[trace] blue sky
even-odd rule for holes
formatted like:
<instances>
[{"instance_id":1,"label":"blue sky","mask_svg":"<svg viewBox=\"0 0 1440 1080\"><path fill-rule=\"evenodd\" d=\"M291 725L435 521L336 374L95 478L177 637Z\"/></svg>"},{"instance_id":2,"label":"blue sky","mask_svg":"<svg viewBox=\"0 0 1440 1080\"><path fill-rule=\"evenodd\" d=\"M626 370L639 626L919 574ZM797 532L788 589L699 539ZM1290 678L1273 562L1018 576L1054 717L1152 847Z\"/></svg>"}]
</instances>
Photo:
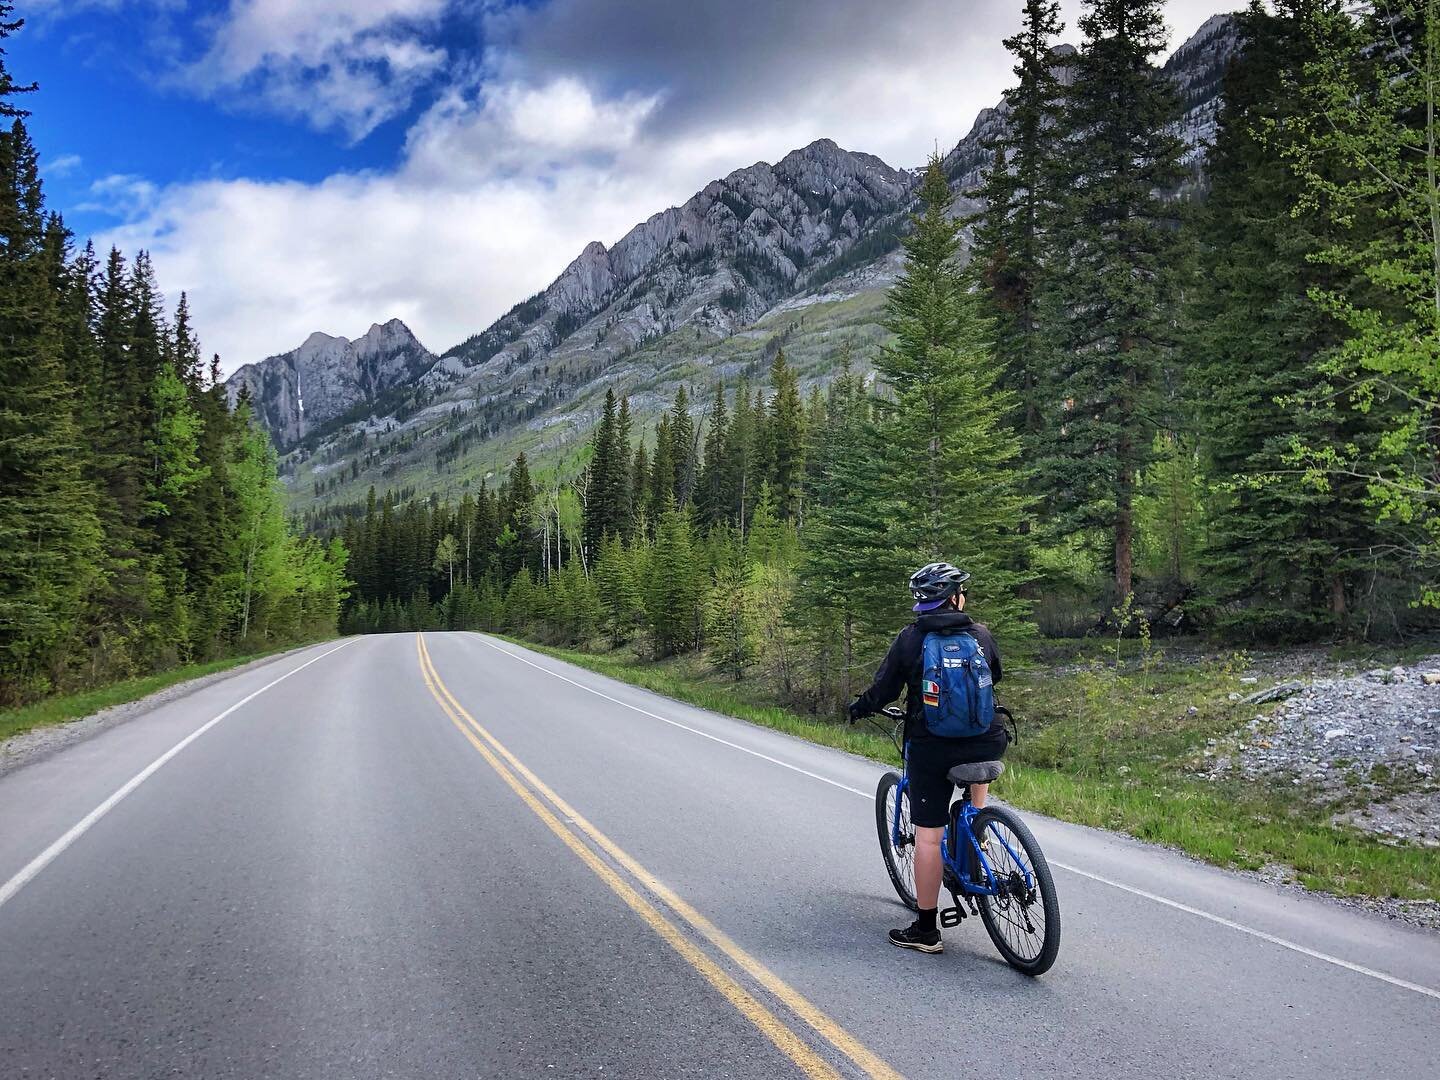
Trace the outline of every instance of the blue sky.
<instances>
[{"instance_id":1,"label":"blue sky","mask_svg":"<svg viewBox=\"0 0 1440 1080\"><path fill-rule=\"evenodd\" d=\"M98 202L89 185L107 177L132 176L160 186L207 179L291 179L314 183L340 171L391 170L400 162L407 130L443 84L439 71L428 75L392 101L393 115L354 127L338 120L316 122L302 113L252 98L265 79L262 73L214 92L188 70L203 63L231 6L228 0L198 0L192 3L58 2L27 4L22 0L16 13L27 18L27 28L10 41L10 69L42 87L32 99L32 132L50 160L62 163L47 179L49 198L63 207L76 230L87 232L113 225L113 216L84 208ZM457 56L480 53L479 24L458 17L458 8L435 21L419 18L409 23L406 35Z\"/></svg>"},{"instance_id":2,"label":"blue sky","mask_svg":"<svg viewBox=\"0 0 1440 1080\"><path fill-rule=\"evenodd\" d=\"M546 285L592 239L612 243L634 224L685 199L711 179L826 137L901 166L918 165L933 146L952 146L1010 81L1010 61L999 41L1019 23L1018 0L232 0L18 0L15 12L29 24L7 43L10 72L42 87L28 102L50 200L77 232L130 251L149 249L168 297L187 290L206 347L220 352L226 370L293 347L315 329L352 336L397 315L437 352L480 330L510 305ZM1240 5L1209 0L1171 0L1169 16L1176 46L1211 14ZM1080 0L1066 0L1069 41Z\"/></svg>"}]
</instances>

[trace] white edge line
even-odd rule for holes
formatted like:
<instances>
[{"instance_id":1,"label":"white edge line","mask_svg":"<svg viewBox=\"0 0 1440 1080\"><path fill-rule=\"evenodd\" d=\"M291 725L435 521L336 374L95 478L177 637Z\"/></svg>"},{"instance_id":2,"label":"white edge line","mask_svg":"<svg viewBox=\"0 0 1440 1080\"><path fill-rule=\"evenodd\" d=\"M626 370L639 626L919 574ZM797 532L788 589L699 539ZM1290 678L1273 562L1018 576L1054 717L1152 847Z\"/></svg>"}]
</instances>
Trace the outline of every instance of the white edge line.
<instances>
[{"instance_id":1,"label":"white edge line","mask_svg":"<svg viewBox=\"0 0 1440 1080\"><path fill-rule=\"evenodd\" d=\"M0 887L0 908L50 863L147 779L190 744L221 721L261 694L298 672L359 639L351 638L301 664L256 690L215 716L156 759L111 795Z\"/></svg>"},{"instance_id":2,"label":"white edge line","mask_svg":"<svg viewBox=\"0 0 1440 1080\"><path fill-rule=\"evenodd\" d=\"M1186 904L1050 859L1048 863L1080 876L1207 920L1287 949L1408 990L1440 1000L1440 990L1407 981L1333 956Z\"/></svg>"},{"instance_id":3,"label":"white edge line","mask_svg":"<svg viewBox=\"0 0 1440 1080\"><path fill-rule=\"evenodd\" d=\"M1074 874L1215 923L1292 951L1407 990L1440 1000L1440 990L1411 982L1313 949L1192 906L1048 858L1050 864ZM872 799L874 794L865 792L623 701L536 663L477 634L477 639L491 648L601 698L636 712L865 798ZM0 904L5 898L0 891Z\"/></svg>"}]
</instances>

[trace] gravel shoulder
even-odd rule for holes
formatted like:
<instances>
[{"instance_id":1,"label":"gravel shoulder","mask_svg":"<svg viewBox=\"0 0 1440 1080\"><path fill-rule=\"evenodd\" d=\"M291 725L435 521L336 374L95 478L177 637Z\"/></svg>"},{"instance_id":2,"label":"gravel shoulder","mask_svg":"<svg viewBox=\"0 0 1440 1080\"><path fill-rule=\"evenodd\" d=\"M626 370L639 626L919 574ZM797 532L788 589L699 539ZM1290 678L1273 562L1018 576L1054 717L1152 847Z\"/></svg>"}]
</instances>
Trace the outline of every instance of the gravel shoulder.
<instances>
[{"instance_id":1,"label":"gravel shoulder","mask_svg":"<svg viewBox=\"0 0 1440 1080\"><path fill-rule=\"evenodd\" d=\"M34 763L171 702L178 700L225 679L272 664L312 647L311 643L170 686L142 698L103 709L89 716L57 724L45 725L0 741L0 777Z\"/></svg>"},{"instance_id":2,"label":"gravel shoulder","mask_svg":"<svg viewBox=\"0 0 1440 1080\"><path fill-rule=\"evenodd\" d=\"M1261 689L1241 700L1260 709L1277 699L1272 712L1259 711L1231 738L1210 740L1204 774L1214 778L1235 774L1250 780L1286 781L1306 797L1330 808L1334 822L1372 833L1383 842L1408 842L1440 850L1440 658L1439 654L1413 664L1376 668L1354 675L1289 681Z\"/></svg>"}]
</instances>

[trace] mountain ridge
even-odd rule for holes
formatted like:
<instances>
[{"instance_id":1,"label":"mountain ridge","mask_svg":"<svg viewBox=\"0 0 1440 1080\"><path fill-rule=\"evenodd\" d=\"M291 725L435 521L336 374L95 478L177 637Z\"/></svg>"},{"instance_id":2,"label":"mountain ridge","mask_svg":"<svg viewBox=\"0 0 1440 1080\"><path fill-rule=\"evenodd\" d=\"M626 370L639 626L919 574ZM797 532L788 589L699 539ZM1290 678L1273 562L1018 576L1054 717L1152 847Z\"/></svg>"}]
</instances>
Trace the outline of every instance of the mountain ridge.
<instances>
[{"instance_id":1,"label":"mountain ridge","mask_svg":"<svg viewBox=\"0 0 1440 1080\"><path fill-rule=\"evenodd\" d=\"M302 369L331 353L297 357L307 346L241 369L230 379L271 395L256 411L286 456L286 471L302 503L304 478L315 478L314 500L369 483L393 483L408 477L428 489L471 481L494 469L500 447L572 452L593 417L595 397L608 385L626 390L640 415L657 411L672 383L702 374L728 379L760 368L783 336L788 351L808 335L819 349L837 319L860 334L859 312L879 313L876 298L900 271L900 240L913 205L918 174L822 137L772 163L756 162L710 182L683 203L652 214L611 245L592 240L544 290L517 304L489 326L435 357L356 361L356 378L340 363L322 379ZM1185 110L1178 128L1187 145L1188 189L1203 188L1204 147L1213 135L1224 68L1239 41L1232 15L1212 17L1173 52L1161 71L1177 84ZM943 160L961 215L981 208L971 196L991 155L987 144L1003 127L1008 110L1003 102L982 111ZM318 409L299 395L301 384L334 388ZM1053 50L1058 64L1077 50L1063 43ZM488 446L491 468L469 461ZM333 473L349 459L348 479Z\"/></svg>"}]
</instances>

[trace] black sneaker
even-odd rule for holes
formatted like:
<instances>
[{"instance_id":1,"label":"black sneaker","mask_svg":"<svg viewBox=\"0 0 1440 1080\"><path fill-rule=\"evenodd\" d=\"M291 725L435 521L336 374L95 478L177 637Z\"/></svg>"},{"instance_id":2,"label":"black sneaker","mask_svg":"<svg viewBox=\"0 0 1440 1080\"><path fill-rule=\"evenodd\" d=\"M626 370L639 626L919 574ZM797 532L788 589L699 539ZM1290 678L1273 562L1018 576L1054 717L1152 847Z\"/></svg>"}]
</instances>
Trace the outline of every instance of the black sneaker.
<instances>
[{"instance_id":1,"label":"black sneaker","mask_svg":"<svg viewBox=\"0 0 1440 1080\"><path fill-rule=\"evenodd\" d=\"M943 943L939 931L935 929L926 930L921 928L918 920L905 929L892 929L889 933L889 940L894 946L930 953L943 953Z\"/></svg>"}]
</instances>

